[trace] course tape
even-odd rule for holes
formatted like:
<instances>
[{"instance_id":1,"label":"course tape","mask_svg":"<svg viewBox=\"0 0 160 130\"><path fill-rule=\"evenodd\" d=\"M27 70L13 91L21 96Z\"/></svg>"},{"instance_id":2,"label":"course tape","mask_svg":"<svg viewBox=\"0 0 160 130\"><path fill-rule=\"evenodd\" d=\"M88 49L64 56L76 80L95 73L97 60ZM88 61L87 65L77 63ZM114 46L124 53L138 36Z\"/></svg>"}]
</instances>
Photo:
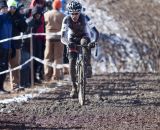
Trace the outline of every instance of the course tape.
<instances>
[{"instance_id":1,"label":"course tape","mask_svg":"<svg viewBox=\"0 0 160 130\"><path fill-rule=\"evenodd\" d=\"M46 60L42 60L36 57L33 57L33 55L30 59L23 63L23 64L11 69L10 67L8 70L7 70L0 72L0 75L7 73L11 72L9 71L14 71L20 69L25 65L34 59L35 60L43 64L47 65L51 67L56 67L58 69L65 67L67 67L68 69L69 65L67 64L56 64L49 62L44 61ZM61 35L61 32L56 32L58 33L30 33L32 34L23 35L23 34L22 32L20 36L16 36L14 37L1 40L0 39L0 43L1 43L11 40L16 40L23 39L21 40L26 39L32 37L33 35L37 36L44 35Z\"/></svg>"},{"instance_id":2,"label":"course tape","mask_svg":"<svg viewBox=\"0 0 160 130\"><path fill-rule=\"evenodd\" d=\"M7 70L0 72L0 75L7 73L11 72L9 71L14 71L20 69L25 65L29 63L29 62L33 60L33 57L23 63L22 65L16 67L11 69L10 67L8 70Z\"/></svg>"},{"instance_id":3,"label":"course tape","mask_svg":"<svg viewBox=\"0 0 160 130\"><path fill-rule=\"evenodd\" d=\"M8 41L13 40L26 39L32 37L33 35L38 36L43 36L41 35L46 36L47 35L48 36L61 35L61 32L56 32L58 33L33 33L25 35L23 35L23 32L20 36L16 36L14 37L8 38L1 40L0 39L0 43L2 43Z\"/></svg>"},{"instance_id":4,"label":"course tape","mask_svg":"<svg viewBox=\"0 0 160 130\"><path fill-rule=\"evenodd\" d=\"M31 37L32 35L33 34L29 34L28 35L24 35L16 36L11 38L7 38L2 40L0 40L0 44L1 43L8 41L13 40L26 39Z\"/></svg>"},{"instance_id":5,"label":"course tape","mask_svg":"<svg viewBox=\"0 0 160 130\"><path fill-rule=\"evenodd\" d=\"M68 68L69 66L69 64L56 64L49 62L48 62L44 60L42 60L38 58L33 56L33 60L34 59L39 62L45 65L47 65L51 67L55 67L53 68L57 67L55 68L60 69L66 67Z\"/></svg>"},{"instance_id":6,"label":"course tape","mask_svg":"<svg viewBox=\"0 0 160 130\"><path fill-rule=\"evenodd\" d=\"M66 67L68 68L69 66L69 64L56 64L49 62L44 61L46 60L42 60L36 57L32 56L31 58L26 61L22 64L16 67L11 69L10 67L8 70L7 70L0 72L0 75L11 72L12 71L14 71L20 69L25 65L27 64L34 59L35 60L43 64L47 65L51 67L57 67L55 68L60 69Z\"/></svg>"},{"instance_id":7,"label":"course tape","mask_svg":"<svg viewBox=\"0 0 160 130\"><path fill-rule=\"evenodd\" d=\"M56 32L58 33L32 33L33 35L38 36L46 36L47 35L48 36L61 35L61 32Z\"/></svg>"}]
</instances>

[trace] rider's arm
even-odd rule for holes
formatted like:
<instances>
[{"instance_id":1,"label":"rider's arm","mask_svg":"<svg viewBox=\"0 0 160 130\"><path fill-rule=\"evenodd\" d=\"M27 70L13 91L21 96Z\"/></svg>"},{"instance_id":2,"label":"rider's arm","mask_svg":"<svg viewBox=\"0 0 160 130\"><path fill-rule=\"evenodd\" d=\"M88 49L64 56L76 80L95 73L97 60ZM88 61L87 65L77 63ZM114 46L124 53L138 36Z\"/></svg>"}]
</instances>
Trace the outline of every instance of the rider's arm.
<instances>
[{"instance_id":1,"label":"rider's arm","mask_svg":"<svg viewBox=\"0 0 160 130\"><path fill-rule=\"evenodd\" d=\"M66 45L70 44L69 43L68 38L68 28L67 19L66 16L63 20L62 24L61 33L61 42Z\"/></svg>"},{"instance_id":2,"label":"rider's arm","mask_svg":"<svg viewBox=\"0 0 160 130\"><path fill-rule=\"evenodd\" d=\"M92 42L97 42L99 38L99 32L98 31L88 16L86 14L86 20L90 30L91 30L92 35L93 33Z\"/></svg>"}]
</instances>

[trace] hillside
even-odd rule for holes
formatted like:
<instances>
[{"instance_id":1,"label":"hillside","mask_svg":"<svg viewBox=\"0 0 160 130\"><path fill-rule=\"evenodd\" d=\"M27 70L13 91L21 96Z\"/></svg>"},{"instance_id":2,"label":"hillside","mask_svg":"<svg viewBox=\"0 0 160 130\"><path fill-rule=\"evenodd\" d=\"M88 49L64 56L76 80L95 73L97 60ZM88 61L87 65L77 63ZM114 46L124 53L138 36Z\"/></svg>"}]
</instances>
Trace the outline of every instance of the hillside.
<instances>
[{"instance_id":1,"label":"hillside","mask_svg":"<svg viewBox=\"0 0 160 130\"><path fill-rule=\"evenodd\" d=\"M110 70L111 67L114 72L159 72L159 67L160 69L159 62L159 35L160 31L159 27L160 19L159 20L160 13L159 11L160 5L159 1L153 0L103 0L99 1L87 0L81 0L87 8L85 13L91 16L96 26L101 33L101 37L99 42L104 50L103 55L107 61L106 70ZM104 55L105 52L105 57Z\"/></svg>"}]
</instances>

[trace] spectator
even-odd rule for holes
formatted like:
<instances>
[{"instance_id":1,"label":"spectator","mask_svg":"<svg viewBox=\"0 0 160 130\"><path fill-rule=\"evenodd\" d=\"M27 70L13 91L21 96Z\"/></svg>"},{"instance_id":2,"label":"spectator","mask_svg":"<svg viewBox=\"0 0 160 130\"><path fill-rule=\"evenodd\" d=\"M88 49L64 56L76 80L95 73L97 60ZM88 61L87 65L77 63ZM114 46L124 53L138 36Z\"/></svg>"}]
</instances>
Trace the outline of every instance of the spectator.
<instances>
[{"instance_id":1,"label":"spectator","mask_svg":"<svg viewBox=\"0 0 160 130\"><path fill-rule=\"evenodd\" d=\"M26 75L24 76L20 76L20 85L23 87L29 87L31 85L31 81L30 76L31 78L30 73L30 63L28 63L23 66L22 67L20 71L20 75ZM22 42L23 46L22 44L21 55L21 63L22 65L25 61L29 60L30 56L30 51L29 53L30 45L29 43L30 41L29 37L28 39L22 39ZM18 3L17 11L21 14L19 15L23 15L22 16L26 21L26 13L24 9L24 5L22 3Z\"/></svg>"},{"instance_id":2,"label":"spectator","mask_svg":"<svg viewBox=\"0 0 160 130\"><path fill-rule=\"evenodd\" d=\"M36 6L41 7L43 11L45 7L45 0L32 0L30 6L30 8L32 8Z\"/></svg>"},{"instance_id":3,"label":"spectator","mask_svg":"<svg viewBox=\"0 0 160 130\"><path fill-rule=\"evenodd\" d=\"M8 0L7 5L8 3L9 10L8 14L10 15L12 22L12 37L17 36L19 36L21 32L25 32L27 25L24 19L17 10L17 2L14 0ZM13 57L11 57L10 62L11 68L14 68L20 65L21 53L21 47L22 43L21 40L12 40L11 42L11 46L16 49L16 55ZM16 70L14 71L13 72L13 87L14 89L18 89L20 86L20 70Z\"/></svg>"},{"instance_id":4,"label":"spectator","mask_svg":"<svg viewBox=\"0 0 160 130\"><path fill-rule=\"evenodd\" d=\"M38 29L41 25L42 24L41 21L41 14L42 16L41 8L37 6L33 8L32 11L32 16L26 20L26 21L28 25L28 29L27 29L29 33L36 33ZM33 36L33 55L36 57L40 58L43 54L42 55L43 51L41 50L42 46L43 45L45 44L41 42L44 42L39 40L37 36ZM40 69L41 66L39 62L35 61L34 62L34 79L35 83L41 83L41 81L39 77L39 74L41 70L40 71L41 67Z\"/></svg>"},{"instance_id":5,"label":"spectator","mask_svg":"<svg viewBox=\"0 0 160 130\"><path fill-rule=\"evenodd\" d=\"M63 58L63 62L64 64L68 64L69 62L67 55L68 51L67 53L67 47L64 43L64 49ZM60 9L60 10L63 14L67 15L66 7L67 1L68 0L61 0L62 6ZM67 67L64 67L63 69L63 73L66 74L70 73L69 72Z\"/></svg>"},{"instance_id":6,"label":"spectator","mask_svg":"<svg viewBox=\"0 0 160 130\"><path fill-rule=\"evenodd\" d=\"M8 10L7 12L8 9L6 1L0 1L0 40L1 40L12 37L12 27L11 18L10 20L8 13L7 15ZM11 41L5 41L7 42L0 43L0 72L1 72L8 69L8 62L9 50L11 47ZM0 91L4 91L4 88L3 87L6 75L7 74L4 74L0 75ZM14 52L13 50L12 52Z\"/></svg>"},{"instance_id":7,"label":"spectator","mask_svg":"<svg viewBox=\"0 0 160 130\"><path fill-rule=\"evenodd\" d=\"M25 12L24 11L24 4L20 3L18 3L17 7L17 11L24 17Z\"/></svg>"},{"instance_id":8,"label":"spectator","mask_svg":"<svg viewBox=\"0 0 160 130\"><path fill-rule=\"evenodd\" d=\"M24 16L26 19L30 17L31 15L32 9L30 8L25 8L24 11Z\"/></svg>"},{"instance_id":9,"label":"spectator","mask_svg":"<svg viewBox=\"0 0 160 130\"><path fill-rule=\"evenodd\" d=\"M60 39L60 35L47 35L46 38L45 59L44 57L45 61L53 63L56 65L57 64L62 64L63 58L63 52L64 46L61 42ZM53 9L54 10L49 11L44 14L45 19L45 23L46 33L56 33L60 31L61 29L62 22L64 17L65 17L64 14L59 11L59 10L61 7L61 1L59 0L54 0L53 5L52 3ZM59 80L63 77L62 76L60 73L60 69L58 69L55 67L53 68L46 65L44 66L45 72L45 80L49 81L50 80Z\"/></svg>"},{"instance_id":10,"label":"spectator","mask_svg":"<svg viewBox=\"0 0 160 130\"><path fill-rule=\"evenodd\" d=\"M66 14L66 6L67 0L61 0L62 6L60 10L62 13Z\"/></svg>"},{"instance_id":11,"label":"spectator","mask_svg":"<svg viewBox=\"0 0 160 130\"><path fill-rule=\"evenodd\" d=\"M34 36L34 43L35 43L33 47L34 52L33 52L35 57L36 57L43 60L44 59L44 55L45 41L45 36L40 35L38 36ZM41 24L39 26L36 30L35 33L43 33L45 32L44 17L43 12L44 14L45 4L45 0L32 0L30 7L32 8L34 7L38 7L41 11L41 15L40 20ZM40 63L36 61L34 63L34 71L35 81L36 83L40 83L42 82L43 78L44 71L43 64Z\"/></svg>"},{"instance_id":12,"label":"spectator","mask_svg":"<svg viewBox=\"0 0 160 130\"><path fill-rule=\"evenodd\" d=\"M45 12L46 12L50 10L52 10L52 0L46 0L45 7L46 7Z\"/></svg>"}]
</instances>

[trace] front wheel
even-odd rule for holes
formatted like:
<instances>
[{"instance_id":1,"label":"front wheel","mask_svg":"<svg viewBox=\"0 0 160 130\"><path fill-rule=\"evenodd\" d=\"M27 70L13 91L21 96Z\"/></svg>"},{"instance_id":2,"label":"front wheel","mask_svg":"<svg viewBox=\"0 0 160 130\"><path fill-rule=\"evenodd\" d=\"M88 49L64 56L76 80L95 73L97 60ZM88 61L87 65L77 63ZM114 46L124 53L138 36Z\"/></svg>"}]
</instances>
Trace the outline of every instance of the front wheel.
<instances>
[{"instance_id":1,"label":"front wheel","mask_svg":"<svg viewBox=\"0 0 160 130\"><path fill-rule=\"evenodd\" d=\"M79 66L79 70L78 79L79 83L78 84L79 89L78 98L80 104L83 105L84 105L85 101L85 92L86 82L85 69L83 65L81 66Z\"/></svg>"}]
</instances>

